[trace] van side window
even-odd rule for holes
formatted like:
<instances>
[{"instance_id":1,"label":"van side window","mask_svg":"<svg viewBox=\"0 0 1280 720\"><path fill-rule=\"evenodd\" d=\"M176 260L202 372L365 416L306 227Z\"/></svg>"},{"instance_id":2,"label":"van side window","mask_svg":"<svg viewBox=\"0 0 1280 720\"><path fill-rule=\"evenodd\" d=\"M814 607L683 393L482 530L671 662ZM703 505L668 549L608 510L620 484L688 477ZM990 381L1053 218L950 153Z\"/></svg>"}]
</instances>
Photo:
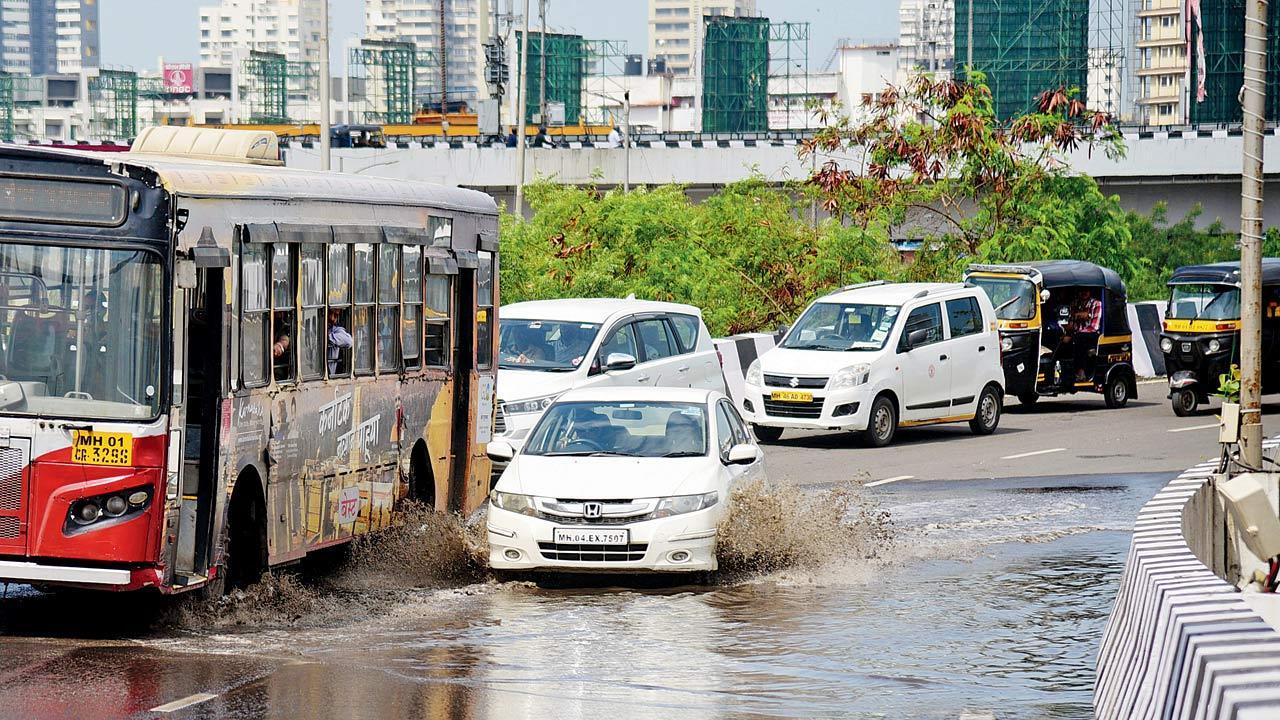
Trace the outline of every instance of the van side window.
<instances>
[{"instance_id":1,"label":"van side window","mask_svg":"<svg viewBox=\"0 0 1280 720\"><path fill-rule=\"evenodd\" d=\"M908 315L899 345L899 350L905 350L906 342L910 334L918 330L926 330L926 338L923 344L931 344L942 340L943 336L941 311L939 303L932 303L912 310Z\"/></svg>"},{"instance_id":2,"label":"van side window","mask_svg":"<svg viewBox=\"0 0 1280 720\"><path fill-rule=\"evenodd\" d=\"M682 353L692 353L696 348L700 327L700 320L694 316L679 314L673 314L669 316L675 331Z\"/></svg>"},{"instance_id":3,"label":"van side window","mask_svg":"<svg viewBox=\"0 0 1280 720\"><path fill-rule=\"evenodd\" d=\"M954 338L980 333L982 329L982 315L977 299L971 296L948 300L946 303L951 335Z\"/></svg>"},{"instance_id":4,"label":"van side window","mask_svg":"<svg viewBox=\"0 0 1280 720\"><path fill-rule=\"evenodd\" d=\"M607 362L609 354L619 353L629 355L640 360L635 335L634 324L627 323L615 328L600 348L599 355L602 364Z\"/></svg>"},{"instance_id":5,"label":"van side window","mask_svg":"<svg viewBox=\"0 0 1280 720\"><path fill-rule=\"evenodd\" d=\"M677 354L674 342L670 336L666 322L660 318L651 318L635 323L639 336L640 344L644 353L643 361L648 362L673 356Z\"/></svg>"}]
</instances>

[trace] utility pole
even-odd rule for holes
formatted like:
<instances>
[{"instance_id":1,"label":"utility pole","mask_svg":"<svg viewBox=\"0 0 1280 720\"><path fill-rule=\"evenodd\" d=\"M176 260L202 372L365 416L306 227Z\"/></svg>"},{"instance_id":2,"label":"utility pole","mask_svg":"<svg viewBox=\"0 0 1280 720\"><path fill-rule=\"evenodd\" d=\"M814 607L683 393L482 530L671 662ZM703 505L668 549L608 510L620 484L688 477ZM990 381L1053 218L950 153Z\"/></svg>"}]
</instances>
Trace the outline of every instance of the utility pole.
<instances>
[{"instance_id":1,"label":"utility pole","mask_svg":"<svg viewBox=\"0 0 1280 720\"><path fill-rule=\"evenodd\" d=\"M547 126L546 73L546 10L547 0L539 0L540 28L540 50L539 54L540 60L540 87L539 110L540 126Z\"/></svg>"},{"instance_id":2,"label":"utility pole","mask_svg":"<svg viewBox=\"0 0 1280 720\"><path fill-rule=\"evenodd\" d=\"M1240 386L1241 438L1241 463L1251 470L1263 470L1263 435L1261 405L1261 261L1263 210L1263 147L1268 0L1245 0L1244 80L1241 92L1243 116L1243 159L1241 201L1241 382Z\"/></svg>"},{"instance_id":3,"label":"utility pole","mask_svg":"<svg viewBox=\"0 0 1280 720\"><path fill-rule=\"evenodd\" d=\"M530 0L524 0L523 33L521 39L516 109L517 135L517 171L518 175L515 194L515 213L519 216L523 217L523 200L526 164L526 154L527 120L526 116L527 74L529 38Z\"/></svg>"},{"instance_id":4,"label":"utility pole","mask_svg":"<svg viewBox=\"0 0 1280 720\"><path fill-rule=\"evenodd\" d=\"M331 167L331 142L330 138L331 88L329 21L329 0L324 0L321 4L320 61L320 78L319 99L320 105L319 134L321 165L322 171L329 171Z\"/></svg>"},{"instance_id":5,"label":"utility pole","mask_svg":"<svg viewBox=\"0 0 1280 720\"><path fill-rule=\"evenodd\" d=\"M973 66L973 30L974 12L973 5L975 0L967 0L967 25L966 66L965 76L967 81Z\"/></svg>"},{"instance_id":6,"label":"utility pole","mask_svg":"<svg viewBox=\"0 0 1280 720\"><path fill-rule=\"evenodd\" d=\"M630 93L628 89L624 94L623 121L624 174L624 193L629 193L630 187L630 165L629 158L631 145L629 116L630 114Z\"/></svg>"}]
</instances>

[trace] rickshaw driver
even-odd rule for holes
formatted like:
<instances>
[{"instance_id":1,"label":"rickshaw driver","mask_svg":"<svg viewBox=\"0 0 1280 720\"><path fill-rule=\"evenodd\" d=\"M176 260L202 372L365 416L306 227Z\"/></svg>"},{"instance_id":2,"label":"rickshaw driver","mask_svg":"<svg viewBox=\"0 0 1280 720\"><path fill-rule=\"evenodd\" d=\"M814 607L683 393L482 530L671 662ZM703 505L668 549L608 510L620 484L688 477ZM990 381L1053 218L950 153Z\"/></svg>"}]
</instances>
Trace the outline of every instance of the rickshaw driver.
<instances>
[{"instance_id":1,"label":"rickshaw driver","mask_svg":"<svg viewBox=\"0 0 1280 720\"><path fill-rule=\"evenodd\" d=\"M1102 305L1098 299L1092 297L1090 288L1080 288L1070 310L1070 317L1062 341L1063 345L1070 345L1072 364L1076 382L1085 380L1089 349L1096 347L1100 333Z\"/></svg>"}]
</instances>

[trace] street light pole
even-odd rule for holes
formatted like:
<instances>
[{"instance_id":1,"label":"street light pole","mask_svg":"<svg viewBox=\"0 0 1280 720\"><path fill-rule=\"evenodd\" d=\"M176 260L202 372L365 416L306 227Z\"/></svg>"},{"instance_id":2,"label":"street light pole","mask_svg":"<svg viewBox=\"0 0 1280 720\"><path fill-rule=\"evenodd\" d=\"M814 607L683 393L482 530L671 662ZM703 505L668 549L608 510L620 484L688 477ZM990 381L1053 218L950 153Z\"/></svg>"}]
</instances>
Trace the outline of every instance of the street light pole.
<instances>
[{"instance_id":1,"label":"street light pole","mask_svg":"<svg viewBox=\"0 0 1280 720\"><path fill-rule=\"evenodd\" d=\"M629 157L631 144L629 114L630 116L630 93L628 89L624 94L623 119L624 174L624 193L628 193L630 188L630 168Z\"/></svg>"},{"instance_id":2,"label":"street light pole","mask_svg":"<svg viewBox=\"0 0 1280 720\"><path fill-rule=\"evenodd\" d=\"M522 216L526 163L526 153L527 121L526 114L527 74L529 38L529 30L530 0L524 0L524 10L523 29L519 65L516 110L517 134L517 171L518 175L515 193L515 213Z\"/></svg>"},{"instance_id":3,"label":"street light pole","mask_svg":"<svg viewBox=\"0 0 1280 720\"><path fill-rule=\"evenodd\" d=\"M972 71L973 61L973 28L974 12L973 8L974 0L967 0L968 7L967 10L967 21L966 72L966 81L969 77L969 73Z\"/></svg>"},{"instance_id":4,"label":"street light pole","mask_svg":"<svg viewBox=\"0 0 1280 720\"><path fill-rule=\"evenodd\" d=\"M1265 102L1265 76L1267 45L1267 0L1249 0L1245 3L1244 78L1242 90L1243 132L1243 158L1241 200L1241 372L1240 395L1241 461L1248 469L1261 470L1263 461L1263 435L1261 405L1261 269L1263 207L1263 141Z\"/></svg>"},{"instance_id":5,"label":"street light pole","mask_svg":"<svg viewBox=\"0 0 1280 720\"><path fill-rule=\"evenodd\" d=\"M321 4L320 65L319 71L320 77L319 100L320 105L319 134L321 165L322 170L327 171L331 170L331 156L330 123L331 104L330 100L331 88L329 21L329 0L325 0Z\"/></svg>"},{"instance_id":6,"label":"street light pole","mask_svg":"<svg viewBox=\"0 0 1280 720\"><path fill-rule=\"evenodd\" d=\"M546 49L545 45L546 37L546 12L547 0L539 0L540 30L539 56L540 60L540 73L539 124L544 127L548 125L547 116L546 83Z\"/></svg>"}]
</instances>

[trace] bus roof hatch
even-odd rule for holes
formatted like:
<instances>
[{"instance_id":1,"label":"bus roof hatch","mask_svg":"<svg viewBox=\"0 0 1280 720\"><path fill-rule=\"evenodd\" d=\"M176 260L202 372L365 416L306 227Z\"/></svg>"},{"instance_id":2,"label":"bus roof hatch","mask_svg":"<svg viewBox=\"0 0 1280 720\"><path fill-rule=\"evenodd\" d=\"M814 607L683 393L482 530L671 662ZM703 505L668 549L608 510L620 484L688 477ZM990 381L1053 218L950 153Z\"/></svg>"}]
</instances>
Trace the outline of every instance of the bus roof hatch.
<instances>
[{"instance_id":1,"label":"bus roof hatch","mask_svg":"<svg viewBox=\"0 0 1280 720\"><path fill-rule=\"evenodd\" d=\"M197 128L189 127L156 126L146 128L138 135L129 153L136 154L175 156L197 159L263 165L281 165L278 138L274 133L267 131Z\"/></svg>"}]
</instances>

